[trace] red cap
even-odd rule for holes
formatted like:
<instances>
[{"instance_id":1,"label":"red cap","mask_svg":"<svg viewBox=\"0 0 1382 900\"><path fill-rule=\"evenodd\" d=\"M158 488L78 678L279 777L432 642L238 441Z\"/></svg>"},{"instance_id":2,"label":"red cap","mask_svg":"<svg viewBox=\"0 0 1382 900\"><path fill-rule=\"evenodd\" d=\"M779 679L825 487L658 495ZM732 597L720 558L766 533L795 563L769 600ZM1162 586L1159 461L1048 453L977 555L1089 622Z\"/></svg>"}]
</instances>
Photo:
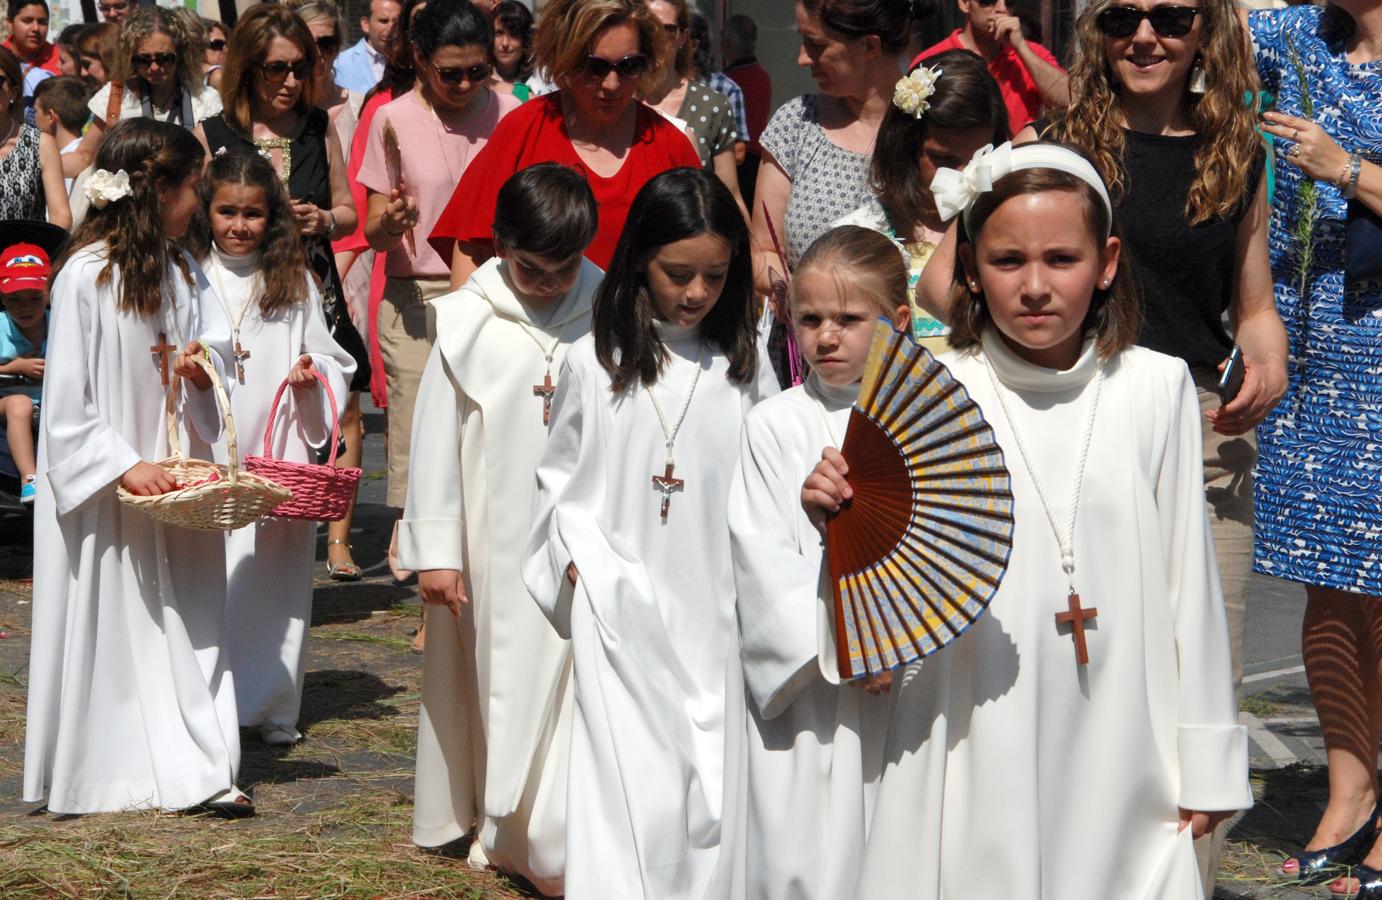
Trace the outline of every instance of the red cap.
<instances>
[{"instance_id":1,"label":"red cap","mask_svg":"<svg viewBox=\"0 0 1382 900\"><path fill-rule=\"evenodd\" d=\"M46 291L51 270L48 254L41 247L31 244L17 244L9 247L0 256L0 294L8 295L22 291Z\"/></svg>"}]
</instances>

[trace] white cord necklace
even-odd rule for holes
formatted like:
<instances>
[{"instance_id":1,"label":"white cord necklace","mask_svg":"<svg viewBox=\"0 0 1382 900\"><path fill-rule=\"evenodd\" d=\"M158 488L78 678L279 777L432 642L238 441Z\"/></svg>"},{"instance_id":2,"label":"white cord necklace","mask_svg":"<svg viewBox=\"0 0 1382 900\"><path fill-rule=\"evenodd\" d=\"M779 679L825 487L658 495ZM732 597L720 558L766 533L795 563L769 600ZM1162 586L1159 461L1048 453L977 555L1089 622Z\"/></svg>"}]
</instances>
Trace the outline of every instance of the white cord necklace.
<instances>
[{"instance_id":1,"label":"white cord necklace","mask_svg":"<svg viewBox=\"0 0 1382 900\"><path fill-rule=\"evenodd\" d=\"M213 251L209 266L217 291L218 297L231 322L234 342L233 355L237 381L243 385L245 380L244 360L251 358L251 352L243 348L240 341L241 324L255 296L255 292L253 282L237 314L232 311L220 274L222 264ZM253 281L258 281L258 272L253 277Z\"/></svg>"},{"instance_id":2,"label":"white cord necklace","mask_svg":"<svg viewBox=\"0 0 1382 900\"><path fill-rule=\"evenodd\" d=\"M542 383L533 386L532 391L534 396L541 397L543 406L542 416L544 426L549 425L552 401L556 390L556 386L551 377L552 364L555 352L560 343L561 337L560 333L552 339L551 347L545 346L538 336L538 330L523 321L514 320L538 347L544 357L545 365L545 370Z\"/></svg>"},{"instance_id":3,"label":"white cord necklace","mask_svg":"<svg viewBox=\"0 0 1382 900\"><path fill-rule=\"evenodd\" d=\"M667 521L672 493L682 491L684 487L684 480L674 477L674 446L677 435L685 419L701 373L701 347L698 348L694 372L676 421L670 430L660 404L651 388L645 384L644 388L655 409L665 440L666 448L665 472L661 475L652 475L652 485L662 496L660 515L663 522Z\"/></svg>"},{"instance_id":4,"label":"white cord necklace","mask_svg":"<svg viewBox=\"0 0 1382 900\"><path fill-rule=\"evenodd\" d=\"M1074 484L1068 523L1063 530L1060 525L1038 474L1032 458L1010 409L1002 386L986 353L985 365L1017 448L1045 512L1061 553L1061 566L1067 577L1069 590L1067 611L1056 613L1057 626L1070 624L1075 645L1077 663L1083 665L1089 662L1085 634L1085 622L1097 616L1097 608L1082 609L1074 581L1075 560L1073 541L1081 493L1100 395L1103 377L1103 366L1096 361L1096 369L1093 378L1093 392L1086 416Z\"/></svg>"}]
</instances>

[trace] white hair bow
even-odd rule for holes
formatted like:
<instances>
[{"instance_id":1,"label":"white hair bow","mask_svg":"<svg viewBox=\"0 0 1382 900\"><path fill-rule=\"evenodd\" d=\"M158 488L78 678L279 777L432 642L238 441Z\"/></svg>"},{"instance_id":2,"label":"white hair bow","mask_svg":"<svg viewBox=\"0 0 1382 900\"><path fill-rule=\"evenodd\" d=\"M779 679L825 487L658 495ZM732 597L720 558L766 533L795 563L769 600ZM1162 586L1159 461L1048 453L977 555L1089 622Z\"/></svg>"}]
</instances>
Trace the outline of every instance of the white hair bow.
<instances>
[{"instance_id":1,"label":"white hair bow","mask_svg":"<svg viewBox=\"0 0 1382 900\"><path fill-rule=\"evenodd\" d=\"M1012 143L1008 142L996 148L991 143L978 150L962 171L944 167L938 169L931 184L931 189L941 221L948 221L966 210L980 194L992 189L994 181L1011 171Z\"/></svg>"}]
</instances>

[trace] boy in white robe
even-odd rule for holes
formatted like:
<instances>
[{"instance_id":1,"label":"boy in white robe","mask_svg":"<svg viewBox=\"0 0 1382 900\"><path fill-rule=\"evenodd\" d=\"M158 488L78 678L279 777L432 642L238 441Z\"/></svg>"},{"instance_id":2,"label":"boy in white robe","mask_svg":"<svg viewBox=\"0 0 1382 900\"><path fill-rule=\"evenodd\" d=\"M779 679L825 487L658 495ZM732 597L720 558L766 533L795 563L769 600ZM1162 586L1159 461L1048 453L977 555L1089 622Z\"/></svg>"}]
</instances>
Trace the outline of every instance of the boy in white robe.
<instances>
[{"instance_id":1,"label":"boy in white robe","mask_svg":"<svg viewBox=\"0 0 1382 900\"><path fill-rule=\"evenodd\" d=\"M471 858L523 876L547 896L563 894L567 756L569 748L569 648L532 602L520 577L523 543L531 524L536 470L546 439L554 381L570 345L590 329L591 301L603 272L581 255L595 233L597 212L590 189L580 174L555 164L541 164L513 175L500 190L494 228L499 256L482 265L459 291L433 301L438 337L418 390L406 510L398 530L402 564L418 571L428 619L417 762L413 841L424 847L441 846L477 829Z\"/></svg>"},{"instance_id":2,"label":"boy in white robe","mask_svg":"<svg viewBox=\"0 0 1382 900\"><path fill-rule=\"evenodd\" d=\"M805 382L757 405L747 417L728 513L734 561L741 666L732 666L728 691L747 691L745 728L729 730L727 767L742 770L742 783L728 781L720 877L710 897L830 899L853 891L882 765L888 711L887 680L841 684L837 667L827 581L823 580L821 534L800 503L802 487L827 447L840 448L867 358L877 316L891 317L903 328L909 316L906 267L893 242L873 231L850 226L829 230L807 250L794 273L791 310L798 344L811 371Z\"/></svg>"}]
</instances>

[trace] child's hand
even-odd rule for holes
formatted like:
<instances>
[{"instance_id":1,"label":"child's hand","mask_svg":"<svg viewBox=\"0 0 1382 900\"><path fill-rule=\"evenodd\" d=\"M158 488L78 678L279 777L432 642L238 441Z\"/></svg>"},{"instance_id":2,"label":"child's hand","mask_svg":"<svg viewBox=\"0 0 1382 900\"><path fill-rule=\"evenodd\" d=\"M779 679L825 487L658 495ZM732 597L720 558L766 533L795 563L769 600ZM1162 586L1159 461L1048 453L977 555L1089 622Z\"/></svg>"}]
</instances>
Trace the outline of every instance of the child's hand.
<instances>
[{"instance_id":1,"label":"child's hand","mask_svg":"<svg viewBox=\"0 0 1382 900\"><path fill-rule=\"evenodd\" d=\"M891 670L878 675L870 676L849 682L850 686L860 689L872 696L879 696L890 692L893 681L893 676Z\"/></svg>"},{"instance_id":2,"label":"child's hand","mask_svg":"<svg viewBox=\"0 0 1382 900\"><path fill-rule=\"evenodd\" d=\"M840 452L831 446L822 451L822 458L804 482L801 494L801 503L813 525L824 535L827 523L834 514L838 513L843 504L852 499L852 489L847 482L848 466Z\"/></svg>"},{"instance_id":3,"label":"child's hand","mask_svg":"<svg viewBox=\"0 0 1382 900\"><path fill-rule=\"evenodd\" d=\"M13 360L9 368L12 374L18 374L31 380L42 380L44 372L45 360L39 357L22 357Z\"/></svg>"},{"instance_id":4,"label":"child's hand","mask_svg":"<svg viewBox=\"0 0 1382 900\"><path fill-rule=\"evenodd\" d=\"M406 192L404 184L390 191L389 201L382 214L380 224L387 234L397 237L411 230L418 224L420 213L413 199Z\"/></svg>"},{"instance_id":5,"label":"child's hand","mask_svg":"<svg viewBox=\"0 0 1382 900\"><path fill-rule=\"evenodd\" d=\"M120 478L120 485L133 494L139 496L152 496L162 494L177 489L177 482L167 471L150 463L142 461L129 468Z\"/></svg>"},{"instance_id":6,"label":"child's hand","mask_svg":"<svg viewBox=\"0 0 1382 900\"><path fill-rule=\"evenodd\" d=\"M296 389L303 389L315 387L317 383L314 373L314 365L311 355L303 354L289 372L287 378L290 385Z\"/></svg>"},{"instance_id":7,"label":"child's hand","mask_svg":"<svg viewBox=\"0 0 1382 900\"><path fill-rule=\"evenodd\" d=\"M459 618L462 605L468 602L460 572L456 570L446 569L422 570L419 574L419 588L424 603L447 606L455 617Z\"/></svg>"},{"instance_id":8,"label":"child's hand","mask_svg":"<svg viewBox=\"0 0 1382 900\"><path fill-rule=\"evenodd\" d=\"M566 576L571 585L574 587L579 579L579 573L574 563L569 563L566 569Z\"/></svg>"},{"instance_id":9,"label":"child's hand","mask_svg":"<svg viewBox=\"0 0 1382 900\"><path fill-rule=\"evenodd\" d=\"M1184 831L1187 826L1191 828L1192 838L1197 839L1211 832L1222 822L1234 815L1236 811L1217 811L1205 812L1189 810L1179 808L1179 826L1178 831Z\"/></svg>"},{"instance_id":10,"label":"child's hand","mask_svg":"<svg viewBox=\"0 0 1382 900\"><path fill-rule=\"evenodd\" d=\"M179 376L190 381L200 390L206 390L211 387L211 381L207 374L196 361L203 351L201 344L195 340L187 344L174 360L173 371Z\"/></svg>"}]
</instances>

